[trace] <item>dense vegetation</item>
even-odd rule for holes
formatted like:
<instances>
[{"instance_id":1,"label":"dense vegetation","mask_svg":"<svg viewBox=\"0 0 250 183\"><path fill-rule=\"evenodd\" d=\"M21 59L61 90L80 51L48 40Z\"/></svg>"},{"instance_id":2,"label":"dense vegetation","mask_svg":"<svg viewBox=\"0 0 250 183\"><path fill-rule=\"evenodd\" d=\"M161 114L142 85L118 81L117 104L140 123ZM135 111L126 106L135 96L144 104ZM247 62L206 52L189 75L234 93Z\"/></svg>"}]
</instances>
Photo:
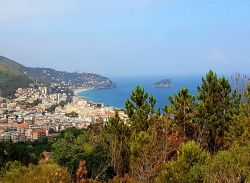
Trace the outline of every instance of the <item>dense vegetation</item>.
<instances>
[{"instance_id":1,"label":"dense vegetation","mask_svg":"<svg viewBox=\"0 0 250 183\"><path fill-rule=\"evenodd\" d=\"M123 122L117 115L105 124L94 125L85 130L69 129L64 131L52 143L51 149L54 154L54 161L61 167L50 172L51 174L57 170L64 172L65 181L70 181L69 174L73 178L81 158L86 161L86 171L81 178L90 180L116 182L170 182L177 183L181 182L192 183L206 182L211 183L217 182L222 183L238 183L250 181L250 83L243 90L238 87L231 87L228 80L223 77L219 77L211 70L202 80L197 96L191 95L188 89L184 88L175 95L169 98L171 105L165 107L163 111L154 108L156 101L153 96L148 95L142 88L138 87L133 91L130 98L126 101L125 109L129 119ZM1 177L8 182L14 182L26 176L27 180L32 173L21 173L23 168L17 166L18 162L4 164ZM17 172L14 178L8 180L6 177L12 177L7 172ZM32 165L24 168L29 170L30 166L34 166L33 170L40 169L43 164L36 166ZM61 174L52 178L61 178ZM64 171L67 166L68 174Z\"/></svg>"},{"instance_id":2,"label":"dense vegetation","mask_svg":"<svg viewBox=\"0 0 250 183\"><path fill-rule=\"evenodd\" d=\"M23 66L8 59L0 56L0 96L4 96L4 97L12 95L16 90L17 88L22 87L27 87L32 80L29 78L27 74L25 74L25 69Z\"/></svg>"},{"instance_id":3,"label":"dense vegetation","mask_svg":"<svg viewBox=\"0 0 250 183\"><path fill-rule=\"evenodd\" d=\"M1 142L0 145L0 169L4 167L6 163L13 161L19 161L22 165L26 165L27 167L30 163L35 164L39 163L40 154L45 150L50 151L52 148L52 142L45 139L46 140L31 142L17 142L19 143Z\"/></svg>"}]
</instances>

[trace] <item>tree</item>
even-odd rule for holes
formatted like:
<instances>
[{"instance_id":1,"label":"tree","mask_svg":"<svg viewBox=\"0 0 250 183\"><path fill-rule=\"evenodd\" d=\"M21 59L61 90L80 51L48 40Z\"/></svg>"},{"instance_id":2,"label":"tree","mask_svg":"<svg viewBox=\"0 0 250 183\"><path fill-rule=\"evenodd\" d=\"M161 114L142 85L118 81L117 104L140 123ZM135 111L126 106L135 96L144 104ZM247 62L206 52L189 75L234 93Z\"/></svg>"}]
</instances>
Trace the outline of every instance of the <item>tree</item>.
<instances>
[{"instance_id":1,"label":"tree","mask_svg":"<svg viewBox=\"0 0 250 183\"><path fill-rule=\"evenodd\" d=\"M248 80L247 76L238 72L236 72L231 78L232 90L236 97L241 98L242 96L242 94L246 88L248 81Z\"/></svg>"},{"instance_id":2,"label":"tree","mask_svg":"<svg viewBox=\"0 0 250 183\"><path fill-rule=\"evenodd\" d=\"M170 115L174 117L174 121L176 125L177 125L182 128L182 132L186 137L190 137L190 139L193 135L193 120L195 116L194 113L194 104L195 96L193 96L190 94L188 89L184 88L180 90L178 94L177 94L173 97L171 97L170 95L169 100L172 105L168 107L168 111Z\"/></svg>"},{"instance_id":3,"label":"tree","mask_svg":"<svg viewBox=\"0 0 250 183\"><path fill-rule=\"evenodd\" d=\"M215 72L209 71L205 78L202 78L202 83L201 87L198 87L198 97L199 101L197 111L198 115L196 119L199 124L199 128L198 133L197 140L202 143L202 145L206 146L211 152L215 152L219 150L219 149L223 144L225 130L226 130L230 122L231 118L230 112L231 106L230 96L231 88L229 82L224 77L218 78Z\"/></svg>"},{"instance_id":4,"label":"tree","mask_svg":"<svg viewBox=\"0 0 250 183\"><path fill-rule=\"evenodd\" d=\"M245 111L246 115L250 115L250 80L246 87L243 93L243 105L244 103Z\"/></svg>"},{"instance_id":5,"label":"tree","mask_svg":"<svg viewBox=\"0 0 250 183\"><path fill-rule=\"evenodd\" d=\"M0 170L7 163L10 161L17 161L24 165L28 166L30 164L37 164L41 153L46 150L49 151L51 150L51 142L46 139L41 140L32 142L20 142L16 143L4 142L0 142Z\"/></svg>"},{"instance_id":6,"label":"tree","mask_svg":"<svg viewBox=\"0 0 250 183\"><path fill-rule=\"evenodd\" d=\"M66 112L65 116L75 118L79 117L79 114L77 112L71 111L73 112L67 113Z\"/></svg>"},{"instance_id":7,"label":"tree","mask_svg":"<svg viewBox=\"0 0 250 183\"><path fill-rule=\"evenodd\" d=\"M172 156L183 139L179 134L178 130L172 126L169 122L168 116L160 116L160 112L154 109L156 102L155 98L153 96L149 96L142 88L138 86L132 93L130 99L127 100L126 105L126 112L129 117L128 123L131 130L131 135L129 144L130 152L130 174L136 181L141 182L152 182L157 177L158 173L163 167L168 158Z\"/></svg>"},{"instance_id":8,"label":"tree","mask_svg":"<svg viewBox=\"0 0 250 183\"><path fill-rule=\"evenodd\" d=\"M103 143L105 144L109 158L110 158L111 164L115 172L115 175L123 177L125 174L129 172L129 139L131 134L130 131L128 124L127 124L122 120L120 118L117 112L114 117L109 120L105 125L102 130L102 135Z\"/></svg>"},{"instance_id":9,"label":"tree","mask_svg":"<svg viewBox=\"0 0 250 183\"><path fill-rule=\"evenodd\" d=\"M78 166L79 161L83 159L86 160L86 164L88 171L88 178L95 178L100 175L101 171L104 175L103 169L107 166L107 158L104 150L103 145L98 142L98 138L93 134L91 130L87 129L88 130L82 130L71 128L73 129L68 129L61 133L61 134L57 140L53 145L54 158L59 164L63 166L67 166L69 170L71 175L75 172Z\"/></svg>"},{"instance_id":10,"label":"tree","mask_svg":"<svg viewBox=\"0 0 250 183\"><path fill-rule=\"evenodd\" d=\"M139 182L154 182L154 181L159 173L164 167L167 160L173 156L184 139L183 139L172 125L165 116L154 116L149 119L150 123L151 124L147 131L142 131L136 134L134 133L131 138L130 143L130 154L131 152L130 161L130 169L132 177Z\"/></svg>"},{"instance_id":11,"label":"tree","mask_svg":"<svg viewBox=\"0 0 250 183\"><path fill-rule=\"evenodd\" d=\"M187 183L191 183L202 182L202 175L206 160L209 158L209 153L205 151L202 150L199 144L193 141L190 141L182 145L181 149L178 153L177 158L178 159L169 161L164 169L159 175L156 182L160 182L158 183L165 182L174 183L178 182Z\"/></svg>"},{"instance_id":12,"label":"tree","mask_svg":"<svg viewBox=\"0 0 250 183\"><path fill-rule=\"evenodd\" d=\"M250 84L248 84L243 94L244 97L242 101L241 100L236 113L233 113L233 116L232 121L227 132L225 134L225 147L227 148L232 146L233 145L237 144L243 146L250 141Z\"/></svg>"},{"instance_id":13,"label":"tree","mask_svg":"<svg viewBox=\"0 0 250 183\"><path fill-rule=\"evenodd\" d=\"M127 100L125 104L126 113L130 119L129 121L132 128L134 132L145 131L149 127L148 120L149 117L158 113L154 109L156 102L155 98L153 96L149 96L148 93L145 92L144 89L139 86L138 85L132 93L130 99Z\"/></svg>"}]
</instances>

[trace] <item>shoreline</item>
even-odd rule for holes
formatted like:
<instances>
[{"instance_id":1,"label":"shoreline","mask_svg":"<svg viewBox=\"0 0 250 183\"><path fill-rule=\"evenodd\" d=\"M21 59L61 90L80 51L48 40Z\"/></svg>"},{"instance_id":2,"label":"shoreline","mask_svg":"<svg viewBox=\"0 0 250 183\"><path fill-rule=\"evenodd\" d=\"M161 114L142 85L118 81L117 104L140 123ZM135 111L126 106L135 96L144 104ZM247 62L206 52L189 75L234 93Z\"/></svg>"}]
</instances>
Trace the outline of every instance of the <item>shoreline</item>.
<instances>
[{"instance_id":1,"label":"shoreline","mask_svg":"<svg viewBox=\"0 0 250 183\"><path fill-rule=\"evenodd\" d=\"M103 89L101 88L93 88L95 87L89 88L79 88L81 87L73 89L73 92L75 97L81 98L92 104L92 105L101 104L106 107L110 107L117 110L123 110L123 108L112 106L102 102L95 102L90 100L83 96L79 95L82 91L83 92L96 89Z\"/></svg>"},{"instance_id":2,"label":"shoreline","mask_svg":"<svg viewBox=\"0 0 250 183\"><path fill-rule=\"evenodd\" d=\"M83 96L79 95L81 93L87 91L97 89L95 88L77 88L73 90L74 94L75 97L84 99L85 100L89 103L93 104L91 105L101 104L105 106L112 107L114 106L110 106L104 103L99 102L95 102L90 100Z\"/></svg>"},{"instance_id":3,"label":"shoreline","mask_svg":"<svg viewBox=\"0 0 250 183\"><path fill-rule=\"evenodd\" d=\"M72 90L74 91L73 92L75 96L79 96L79 93L91 90L96 89L94 88L76 88Z\"/></svg>"}]
</instances>

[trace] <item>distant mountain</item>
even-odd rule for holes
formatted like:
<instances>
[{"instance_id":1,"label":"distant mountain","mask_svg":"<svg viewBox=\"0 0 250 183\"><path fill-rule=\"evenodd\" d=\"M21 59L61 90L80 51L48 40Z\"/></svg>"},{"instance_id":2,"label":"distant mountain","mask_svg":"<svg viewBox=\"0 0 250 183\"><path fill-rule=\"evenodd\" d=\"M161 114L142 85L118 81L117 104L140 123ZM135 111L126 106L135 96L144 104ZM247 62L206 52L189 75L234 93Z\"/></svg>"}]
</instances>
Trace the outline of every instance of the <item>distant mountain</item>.
<instances>
[{"instance_id":1,"label":"distant mountain","mask_svg":"<svg viewBox=\"0 0 250 183\"><path fill-rule=\"evenodd\" d=\"M55 83L68 86L80 87L103 88L108 88L115 87L115 84L111 80L106 77L97 74L87 73L74 73L59 71L53 69L47 68L36 68L26 67L12 60L2 56L0 56L0 96L8 96L14 93L17 88L22 87L26 87L33 82L37 82L47 84Z\"/></svg>"},{"instance_id":2,"label":"distant mountain","mask_svg":"<svg viewBox=\"0 0 250 183\"><path fill-rule=\"evenodd\" d=\"M169 79L164 79L162 80L157 82L151 85L154 87L159 87L164 88L173 86L172 85L171 80Z\"/></svg>"},{"instance_id":3,"label":"distant mountain","mask_svg":"<svg viewBox=\"0 0 250 183\"><path fill-rule=\"evenodd\" d=\"M47 68L33 68L27 67L27 71L30 75L44 83L59 83L63 85L75 86L76 87L83 87L104 88L110 88L115 86L113 82L106 77L98 75L99 74L85 73L79 73L75 72L73 73L69 72L57 71L53 69Z\"/></svg>"}]
</instances>

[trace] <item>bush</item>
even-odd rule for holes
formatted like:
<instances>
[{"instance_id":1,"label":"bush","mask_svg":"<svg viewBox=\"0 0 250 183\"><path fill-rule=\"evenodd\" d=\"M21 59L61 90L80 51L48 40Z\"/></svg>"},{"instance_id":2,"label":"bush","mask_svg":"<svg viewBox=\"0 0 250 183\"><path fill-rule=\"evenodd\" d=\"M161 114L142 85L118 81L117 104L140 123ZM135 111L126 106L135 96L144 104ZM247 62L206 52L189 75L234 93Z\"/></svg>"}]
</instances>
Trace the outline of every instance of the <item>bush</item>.
<instances>
[{"instance_id":1,"label":"bush","mask_svg":"<svg viewBox=\"0 0 250 183\"><path fill-rule=\"evenodd\" d=\"M173 160L168 162L166 165L165 169L161 172L157 179L157 183L166 182L174 182L172 183L181 182L185 182L189 183L194 182L202 182L202 174L205 164L206 160L209 158L209 154L201 149L200 145L193 141L190 141L184 144L183 144L181 149L178 153L177 158L177 160Z\"/></svg>"},{"instance_id":2,"label":"bush","mask_svg":"<svg viewBox=\"0 0 250 183\"><path fill-rule=\"evenodd\" d=\"M230 183L249 182L250 180L250 147L249 145L245 147L235 147L229 151L221 151L212 158L206 166L204 174L204 178L205 182L211 183L215 182L222 183Z\"/></svg>"},{"instance_id":3,"label":"bush","mask_svg":"<svg viewBox=\"0 0 250 183\"><path fill-rule=\"evenodd\" d=\"M15 162L11 162L7 163L5 167L2 171L1 177L1 181L0 182L5 183L17 183L15 182L22 183L34 183L32 182L40 183L49 182L54 183L63 182L65 183L70 182L70 178L69 173L68 173L66 168L62 167L57 164L53 162L45 162L38 165L30 165L27 167L21 166L21 164L16 161Z\"/></svg>"}]
</instances>

